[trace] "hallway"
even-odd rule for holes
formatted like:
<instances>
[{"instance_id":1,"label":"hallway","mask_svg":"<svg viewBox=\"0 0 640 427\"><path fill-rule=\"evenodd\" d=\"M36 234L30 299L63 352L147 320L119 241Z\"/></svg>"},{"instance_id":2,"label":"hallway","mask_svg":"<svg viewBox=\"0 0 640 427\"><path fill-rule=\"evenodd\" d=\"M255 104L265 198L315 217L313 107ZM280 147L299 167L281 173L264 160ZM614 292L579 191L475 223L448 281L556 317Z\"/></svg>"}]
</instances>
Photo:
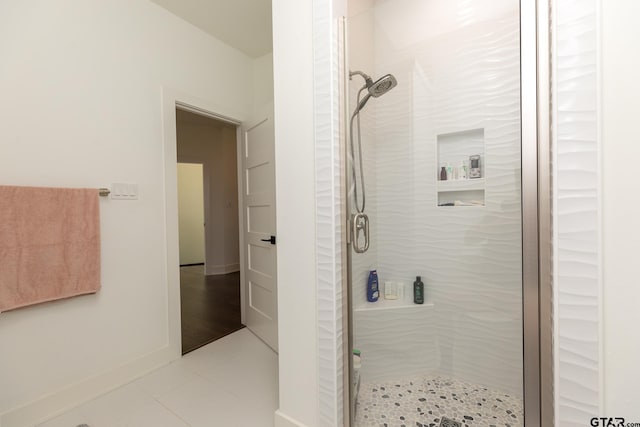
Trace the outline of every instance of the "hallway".
<instances>
[{"instance_id":1,"label":"hallway","mask_svg":"<svg viewBox=\"0 0 640 427\"><path fill-rule=\"evenodd\" d=\"M239 272L222 275L204 276L204 265L180 267L182 337L182 353L185 354L238 330L244 327L241 323L240 290L240 276Z\"/></svg>"},{"instance_id":2,"label":"hallway","mask_svg":"<svg viewBox=\"0 0 640 427\"><path fill-rule=\"evenodd\" d=\"M278 356L247 329L243 329L192 352L171 364L154 371L135 381L76 408L48 422L43 423L38 427L66 427L87 424L91 427L179 427L244 426L267 427L273 426L274 411L278 408Z\"/></svg>"}]
</instances>

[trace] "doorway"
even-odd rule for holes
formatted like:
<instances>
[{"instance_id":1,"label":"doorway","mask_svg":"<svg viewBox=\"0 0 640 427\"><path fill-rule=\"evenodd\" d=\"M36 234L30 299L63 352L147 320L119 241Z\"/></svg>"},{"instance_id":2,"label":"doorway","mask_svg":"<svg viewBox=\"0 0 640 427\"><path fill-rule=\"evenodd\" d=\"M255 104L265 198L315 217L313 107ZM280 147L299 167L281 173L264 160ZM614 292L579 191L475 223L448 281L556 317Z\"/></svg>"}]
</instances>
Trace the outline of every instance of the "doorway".
<instances>
[{"instance_id":1,"label":"doorway","mask_svg":"<svg viewBox=\"0 0 640 427\"><path fill-rule=\"evenodd\" d=\"M176 113L179 242L182 355L194 350L245 327L241 321L241 298L238 193L238 179L236 147L237 141L237 126L220 120L177 108Z\"/></svg>"},{"instance_id":2,"label":"doorway","mask_svg":"<svg viewBox=\"0 0 640 427\"><path fill-rule=\"evenodd\" d=\"M241 324L277 353L277 250L276 240L275 169L274 157L275 143L272 103L257 109L248 118L242 119L243 115L209 103L199 98L174 92L170 89L163 88L164 157L165 167L167 277L168 297L169 345L174 358L179 358L182 354L181 288L180 283L178 196L177 163L199 163L201 158L191 151L178 147L179 127L177 117L185 112L191 113L190 119L198 121L213 119L233 134L235 143L236 193L231 203L237 199L237 225L227 227L211 237L211 225L215 223L205 215L205 276L233 273L233 264L211 262L210 239L218 243L223 239L232 238L235 234L239 244L239 259L240 293ZM210 191L211 181L208 177L208 169L203 162L203 190L206 198ZM229 153L224 166L234 168L233 153ZM209 201L205 199L205 211Z\"/></svg>"}]
</instances>

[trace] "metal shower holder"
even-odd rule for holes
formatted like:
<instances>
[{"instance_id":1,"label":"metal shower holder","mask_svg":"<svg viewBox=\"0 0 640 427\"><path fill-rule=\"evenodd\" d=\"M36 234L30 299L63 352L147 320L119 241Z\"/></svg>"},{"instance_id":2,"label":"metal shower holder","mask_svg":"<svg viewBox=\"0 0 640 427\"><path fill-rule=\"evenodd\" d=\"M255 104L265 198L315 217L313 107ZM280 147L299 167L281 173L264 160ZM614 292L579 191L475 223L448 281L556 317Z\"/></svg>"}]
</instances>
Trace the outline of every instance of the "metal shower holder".
<instances>
[{"instance_id":1,"label":"metal shower holder","mask_svg":"<svg viewBox=\"0 0 640 427\"><path fill-rule=\"evenodd\" d=\"M352 242L353 248L356 253L363 253L367 251L369 247L370 240L369 225L369 220L368 216L364 213L354 213L351 218L351 232ZM362 245L360 245L360 237L361 233L363 235L364 241Z\"/></svg>"}]
</instances>

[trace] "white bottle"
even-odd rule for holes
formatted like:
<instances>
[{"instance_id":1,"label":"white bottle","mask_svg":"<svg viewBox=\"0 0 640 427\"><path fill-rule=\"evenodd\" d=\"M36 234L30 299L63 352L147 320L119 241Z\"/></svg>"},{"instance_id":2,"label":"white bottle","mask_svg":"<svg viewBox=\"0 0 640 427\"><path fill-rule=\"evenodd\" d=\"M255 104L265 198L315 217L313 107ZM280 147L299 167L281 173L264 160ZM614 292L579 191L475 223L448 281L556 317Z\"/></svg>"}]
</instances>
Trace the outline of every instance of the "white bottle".
<instances>
[{"instance_id":1,"label":"white bottle","mask_svg":"<svg viewBox=\"0 0 640 427\"><path fill-rule=\"evenodd\" d=\"M446 166L447 181L448 180L453 180L453 169L447 161Z\"/></svg>"},{"instance_id":2,"label":"white bottle","mask_svg":"<svg viewBox=\"0 0 640 427\"><path fill-rule=\"evenodd\" d=\"M467 167L464 161L460 161L460 164L458 168L457 167L458 173L458 179L466 180L468 178L467 171Z\"/></svg>"}]
</instances>

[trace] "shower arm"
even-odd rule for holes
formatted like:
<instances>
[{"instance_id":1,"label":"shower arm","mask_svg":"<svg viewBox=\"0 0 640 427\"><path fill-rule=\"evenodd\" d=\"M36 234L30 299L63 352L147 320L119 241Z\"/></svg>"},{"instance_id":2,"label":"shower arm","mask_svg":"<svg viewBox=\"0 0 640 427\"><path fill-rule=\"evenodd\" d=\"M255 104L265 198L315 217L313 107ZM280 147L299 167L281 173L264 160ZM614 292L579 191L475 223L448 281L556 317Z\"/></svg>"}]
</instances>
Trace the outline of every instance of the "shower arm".
<instances>
[{"instance_id":1,"label":"shower arm","mask_svg":"<svg viewBox=\"0 0 640 427\"><path fill-rule=\"evenodd\" d=\"M370 87L373 83L372 78L368 75L361 71L357 70L355 71L350 71L349 74L349 79L351 80L354 75L360 75L364 79L366 83L366 87Z\"/></svg>"}]
</instances>

